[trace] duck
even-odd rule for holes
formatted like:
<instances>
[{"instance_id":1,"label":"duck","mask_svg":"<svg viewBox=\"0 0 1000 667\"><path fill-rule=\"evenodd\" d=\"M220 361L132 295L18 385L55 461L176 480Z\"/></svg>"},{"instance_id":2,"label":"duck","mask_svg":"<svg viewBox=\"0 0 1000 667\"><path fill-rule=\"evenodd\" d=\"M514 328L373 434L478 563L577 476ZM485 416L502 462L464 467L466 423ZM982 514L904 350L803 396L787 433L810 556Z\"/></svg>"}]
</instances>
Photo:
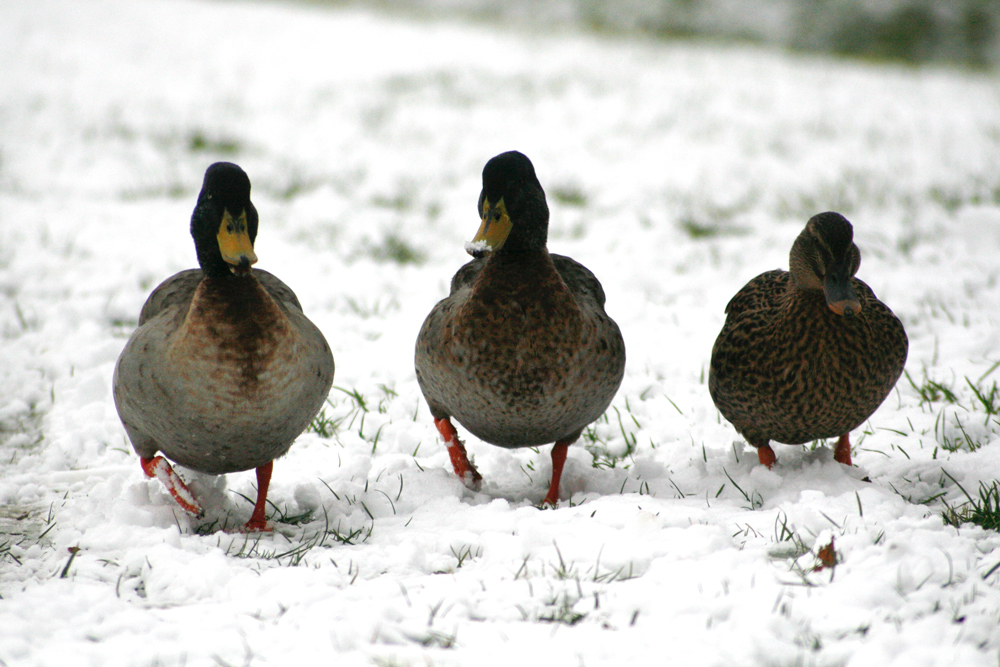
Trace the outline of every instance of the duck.
<instances>
[{"instance_id":1,"label":"duck","mask_svg":"<svg viewBox=\"0 0 1000 667\"><path fill-rule=\"evenodd\" d=\"M480 226L473 240L465 249L474 257L453 275L449 295L434 306L422 324L415 345L415 374L437 429L446 444L455 474L472 490L481 490L482 477L468 457L452 419L483 442L506 448L536 447L551 443L552 477L542 506L558 505L560 482L568 448L588 425L605 413L622 382L625 365L625 344L618 326L605 311L606 293L591 270L569 257L549 253L547 246L549 212L544 192L529 158L512 150L493 157L485 164L477 209Z\"/></svg>"},{"instance_id":2,"label":"duck","mask_svg":"<svg viewBox=\"0 0 1000 667\"><path fill-rule=\"evenodd\" d=\"M835 437L834 461L852 466L850 432L862 424L883 403L902 373L908 353L908 338L899 319L856 274L862 257L853 239L853 225L837 212L824 212L811 217L790 248L789 271L773 270L754 277L730 300L726 308L726 321L712 348L708 389L718 410L757 451L759 462L771 469L777 458L769 442L796 445Z\"/></svg>"},{"instance_id":3,"label":"duck","mask_svg":"<svg viewBox=\"0 0 1000 667\"><path fill-rule=\"evenodd\" d=\"M244 531L270 531L265 512L274 459L283 456L320 410L332 386L335 366L331 349L321 331L306 317L293 290L268 271L250 268L258 261L254 249L259 219L250 197L251 184L248 175L236 164L220 161L207 168L190 224L200 268L175 273L155 288L142 307L137 326L117 360L113 377L113 395L117 412L146 477L159 479L183 510L202 517L204 509L169 462L195 471L215 475L256 469L257 499Z\"/></svg>"}]
</instances>

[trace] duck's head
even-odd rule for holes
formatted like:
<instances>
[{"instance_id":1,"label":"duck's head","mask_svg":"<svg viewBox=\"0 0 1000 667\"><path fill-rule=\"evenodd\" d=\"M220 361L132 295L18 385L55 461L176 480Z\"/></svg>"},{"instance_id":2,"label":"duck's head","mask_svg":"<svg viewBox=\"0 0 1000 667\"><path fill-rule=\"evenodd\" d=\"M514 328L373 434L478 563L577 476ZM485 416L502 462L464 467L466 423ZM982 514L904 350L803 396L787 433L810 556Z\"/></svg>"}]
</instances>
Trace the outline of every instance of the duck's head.
<instances>
[{"instance_id":1,"label":"duck's head","mask_svg":"<svg viewBox=\"0 0 1000 667\"><path fill-rule=\"evenodd\" d=\"M232 274L249 275L251 266L257 261L253 246L258 229L258 215L250 199L250 181L245 172L237 165L225 162L218 162L210 166L206 171L203 184L191 221L191 233L195 242L200 266L206 275L219 277Z\"/></svg>"},{"instance_id":2,"label":"duck's head","mask_svg":"<svg viewBox=\"0 0 1000 667\"><path fill-rule=\"evenodd\" d=\"M484 168L482 177L483 185L478 204L481 225L472 243L467 244L467 251L476 257L501 251L508 255L544 249L546 245L549 213L544 192L537 178L532 164L526 156L516 151L510 151L496 156L488 161Z\"/></svg>"},{"instance_id":3,"label":"duck's head","mask_svg":"<svg viewBox=\"0 0 1000 667\"><path fill-rule=\"evenodd\" d=\"M837 314L850 317L861 311L861 304L851 282L860 265L860 251L853 242L853 229L851 223L839 213L825 212L812 217L794 243L790 255L790 272L795 283L800 289L823 290L828 308Z\"/></svg>"}]
</instances>

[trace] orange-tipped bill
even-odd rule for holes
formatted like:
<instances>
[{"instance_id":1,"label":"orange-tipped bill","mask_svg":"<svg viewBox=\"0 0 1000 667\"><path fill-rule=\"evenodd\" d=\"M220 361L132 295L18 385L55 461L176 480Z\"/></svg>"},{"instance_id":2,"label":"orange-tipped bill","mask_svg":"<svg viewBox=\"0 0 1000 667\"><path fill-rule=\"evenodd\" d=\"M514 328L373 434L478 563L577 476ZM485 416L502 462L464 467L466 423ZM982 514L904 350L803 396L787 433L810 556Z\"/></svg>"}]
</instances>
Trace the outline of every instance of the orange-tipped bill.
<instances>
[{"instance_id":1,"label":"orange-tipped bill","mask_svg":"<svg viewBox=\"0 0 1000 667\"><path fill-rule=\"evenodd\" d=\"M850 317L858 314L861 309L861 304L851 283L851 279L845 271L829 271L824 281L824 291L827 304L830 309L838 315Z\"/></svg>"}]
</instances>

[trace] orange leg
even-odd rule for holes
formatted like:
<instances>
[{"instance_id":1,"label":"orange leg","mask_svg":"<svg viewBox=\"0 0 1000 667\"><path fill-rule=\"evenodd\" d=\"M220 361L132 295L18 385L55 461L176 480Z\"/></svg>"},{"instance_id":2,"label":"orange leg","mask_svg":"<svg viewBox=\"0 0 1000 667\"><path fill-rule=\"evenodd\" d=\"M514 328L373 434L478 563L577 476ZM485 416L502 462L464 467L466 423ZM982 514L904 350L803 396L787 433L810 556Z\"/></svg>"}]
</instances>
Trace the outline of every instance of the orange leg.
<instances>
[{"instance_id":1,"label":"orange leg","mask_svg":"<svg viewBox=\"0 0 1000 667\"><path fill-rule=\"evenodd\" d=\"M186 511L197 516L201 516L203 511L200 505L188 488L172 468L167 460L161 456L150 458L140 457L141 466L147 477L159 479L164 486L180 506Z\"/></svg>"},{"instance_id":2,"label":"orange leg","mask_svg":"<svg viewBox=\"0 0 1000 667\"><path fill-rule=\"evenodd\" d=\"M848 466L852 466L851 449L849 438L849 433L845 433L839 437L837 444L834 451L834 460Z\"/></svg>"},{"instance_id":3,"label":"orange leg","mask_svg":"<svg viewBox=\"0 0 1000 667\"><path fill-rule=\"evenodd\" d=\"M553 446L551 454L552 462L552 477L548 493L542 503L542 505L549 505L554 507L558 504L559 496L559 489L561 476L567 455L569 443L565 441L557 441Z\"/></svg>"},{"instance_id":4,"label":"orange leg","mask_svg":"<svg viewBox=\"0 0 1000 667\"><path fill-rule=\"evenodd\" d=\"M760 464L764 465L770 470L776 462L776 456L769 444L765 443L757 448L758 456Z\"/></svg>"},{"instance_id":5,"label":"orange leg","mask_svg":"<svg viewBox=\"0 0 1000 667\"><path fill-rule=\"evenodd\" d=\"M256 468L258 487L257 500L251 517L242 529L246 532L269 532L273 529L268 525L265 514L266 504L266 500L273 467L273 461Z\"/></svg>"},{"instance_id":6,"label":"orange leg","mask_svg":"<svg viewBox=\"0 0 1000 667\"><path fill-rule=\"evenodd\" d=\"M448 417L440 419L435 419L435 425L443 438L447 447L455 473L470 490L479 491L481 487L482 477L467 457L467 453L459 438L456 430Z\"/></svg>"}]
</instances>

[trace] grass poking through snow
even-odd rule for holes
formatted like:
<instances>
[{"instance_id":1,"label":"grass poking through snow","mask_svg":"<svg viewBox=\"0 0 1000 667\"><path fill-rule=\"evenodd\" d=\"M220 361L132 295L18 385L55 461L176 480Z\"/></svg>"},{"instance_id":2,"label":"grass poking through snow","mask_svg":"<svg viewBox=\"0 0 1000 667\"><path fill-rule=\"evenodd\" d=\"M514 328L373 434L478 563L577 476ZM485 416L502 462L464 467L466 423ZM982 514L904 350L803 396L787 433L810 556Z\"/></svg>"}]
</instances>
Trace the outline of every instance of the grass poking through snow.
<instances>
[{"instance_id":1,"label":"grass poking through snow","mask_svg":"<svg viewBox=\"0 0 1000 667\"><path fill-rule=\"evenodd\" d=\"M945 472L959 488L967 498L967 502L955 507L947 505L942 517L946 524L957 528L968 522L986 529L996 531L1000 530L1000 481L995 480L989 485L980 481L977 499L973 498L963 486L949 474Z\"/></svg>"}]
</instances>

